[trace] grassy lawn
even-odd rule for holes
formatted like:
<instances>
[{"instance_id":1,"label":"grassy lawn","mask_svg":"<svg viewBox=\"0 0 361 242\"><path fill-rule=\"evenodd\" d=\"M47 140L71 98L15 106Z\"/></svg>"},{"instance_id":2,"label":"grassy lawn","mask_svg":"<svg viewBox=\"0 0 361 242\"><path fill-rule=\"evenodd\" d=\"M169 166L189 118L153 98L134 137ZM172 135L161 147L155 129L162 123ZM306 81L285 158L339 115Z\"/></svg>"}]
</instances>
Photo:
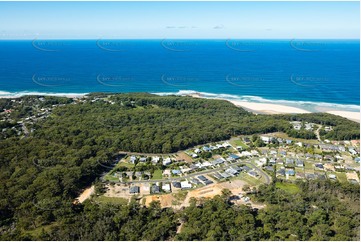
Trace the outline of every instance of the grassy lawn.
<instances>
[{"instance_id":1,"label":"grassy lawn","mask_svg":"<svg viewBox=\"0 0 361 242\"><path fill-rule=\"evenodd\" d=\"M347 175L343 172L335 172L335 173L337 177L340 182L348 182L346 176Z\"/></svg>"},{"instance_id":2,"label":"grassy lawn","mask_svg":"<svg viewBox=\"0 0 361 242\"><path fill-rule=\"evenodd\" d=\"M276 188L282 189L283 190L287 192L292 194L296 194L296 193L300 192L300 188L295 184L289 183L283 183L277 182L276 184Z\"/></svg>"},{"instance_id":3,"label":"grassy lawn","mask_svg":"<svg viewBox=\"0 0 361 242\"><path fill-rule=\"evenodd\" d=\"M151 179L162 179L163 178L162 175L162 170L158 170L160 169L156 170L155 170L153 174Z\"/></svg>"},{"instance_id":4,"label":"grassy lawn","mask_svg":"<svg viewBox=\"0 0 361 242\"><path fill-rule=\"evenodd\" d=\"M241 146L245 149L249 147L239 139L234 139L236 140L232 140L231 143L235 146Z\"/></svg>"},{"instance_id":5,"label":"grassy lawn","mask_svg":"<svg viewBox=\"0 0 361 242\"><path fill-rule=\"evenodd\" d=\"M309 162L305 162L305 164L304 165L306 166L304 166L305 170L314 170L314 164Z\"/></svg>"},{"instance_id":6,"label":"grassy lawn","mask_svg":"<svg viewBox=\"0 0 361 242\"><path fill-rule=\"evenodd\" d=\"M110 181L118 182L119 180L119 178L117 177L115 177L111 175L109 173L103 177L105 178L103 179Z\"/></svg>"},{"instance_id":7,"label":"grassy lawn","mask_svg":"<svg viewBox=\"0 0 361 242\"><path fill-rule=\"evenodd\" d=\"M117 167L122 167L133 168L134 166L135 165L127 162L121 161L123 162L119 162L116 166Z\"/></svg>"},{"instance_id":8,"label":"grassy lawn","mask_svg":"<svg viewBox=\"0 0 361 242\"><path fill-rule=\"evenodd\" d=\"M239 176L232 178L229 180L238 179L242 180L248 183L249 185L254 186L258 186L264 183L263 182L261 179L257 179L252 177L247 174L241 173Z\"/></svg>"},{"instance_id":9,"label":"grassy lawn","mask_svg":"<svg viewBox=\"0 0 361 242\"><path fill-rule=\"evenodd\" d=\"M119 205L118 204L124 205L128 204L128 200L124 198L113 197L99 196L100 197L95 197L94 200L101 203L107 203Z\"/></svg>"}]
</instances>

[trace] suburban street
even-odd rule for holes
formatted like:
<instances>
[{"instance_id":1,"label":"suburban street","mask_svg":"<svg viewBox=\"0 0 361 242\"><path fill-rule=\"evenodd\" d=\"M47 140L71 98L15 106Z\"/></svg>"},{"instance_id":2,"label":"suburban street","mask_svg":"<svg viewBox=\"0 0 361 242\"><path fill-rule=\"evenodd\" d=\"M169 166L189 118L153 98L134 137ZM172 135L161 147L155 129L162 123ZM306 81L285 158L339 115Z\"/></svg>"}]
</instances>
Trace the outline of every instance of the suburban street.
<instances>
[{"instance_id":1,"label":"suburban street","mask_svg":"<svg viewBox=\"0 0 361 242\"><path fill-rule=\"evenodd\" d=\"M271 181L271 179L268 174L267 174L252 163L248 162L240 161L231 164L227 164L216 168L203 171L194 173L184 176L168 178L161 179L145 180L141 180L128 182L128 183L135 184L142 184L160 182L170 182L179 181L185 179L193 178L193 177L201 175L205 175L219 171L223 170L235 165L246 165L257 171L260 176L265 178L265 181L268 185ZM118 182L116 183L120 183L122 182Z\"/></svg>"}]
</instances>

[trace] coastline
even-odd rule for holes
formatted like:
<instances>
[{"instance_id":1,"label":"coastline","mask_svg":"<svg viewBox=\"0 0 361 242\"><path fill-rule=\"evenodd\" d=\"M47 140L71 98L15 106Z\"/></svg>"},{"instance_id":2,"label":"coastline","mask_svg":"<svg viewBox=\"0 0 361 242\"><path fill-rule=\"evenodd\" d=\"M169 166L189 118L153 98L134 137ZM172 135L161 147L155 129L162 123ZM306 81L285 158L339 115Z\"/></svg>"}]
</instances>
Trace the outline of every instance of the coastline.
<instances>
[{"instance_id":1,"label":"coastline","mask_svg":"<svg viewBox=\"0 0 361 242\"><path fill-rule=\"evenodd\" d=\"M212 98L217 99L229 101L236 106L241 107L250 112L257 114L270 114L268 115L277 114L292 114L311 113L315 113L299 107L296 107L283 104L279 104L259 102L240 101L231 99L223 98ZM322 112L331 114L343 117L356 122L360 123L360 112L337 109L330 107L323 106L320 103L320 106L314 107L315 112ZM195 93L185 94L195 98L208 98L200 93Z\"/></svg>"},{"instance_id":2,"label":"coastline","mask_svg":"<svg viewBox=\"0 0 361 242\"><path fill-rule=\"evenodd\" d=\"M176 93L152 93L160 96L169 95L189 96L195 98L217 99L222 100L226 100L239 107L241 107L250 112L257 114L296 114L307 113L322 112L340 116L356 122L360 123L360 111L351 111L348 109L340 108L338 107L344 106L346 107L351 105L321 103L317 103L308 106L312 108L312 110L307 110L300 105L293 105L286 103L290 101L283 100L285 103L281 103L281 101L274 101L275 103L267 100L267 102L262 102L262 98L259 102L244 100L235 95L221 94L205 93L194 91L186 91L180 91ZM28 95L51 96L58 96L72 98L81 98L89 93L52 93L30 92L9 93L11 92L0 91L0 98L17 98ZM356 106L355 104L350 106ZM355 109L354 107L350 109Z\"/></svg>"}]
</instances>

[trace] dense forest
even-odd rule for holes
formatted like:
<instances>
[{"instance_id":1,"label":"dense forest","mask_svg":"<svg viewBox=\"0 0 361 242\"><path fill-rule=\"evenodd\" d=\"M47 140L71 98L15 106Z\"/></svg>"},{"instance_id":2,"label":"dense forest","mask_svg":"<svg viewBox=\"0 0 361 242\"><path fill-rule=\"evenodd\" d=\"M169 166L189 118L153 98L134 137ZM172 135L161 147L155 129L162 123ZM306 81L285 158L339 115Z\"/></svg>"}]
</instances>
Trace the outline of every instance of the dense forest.
<instances>
[{"instance_id":1,"label":"dense forest","mask_svg":"<svg viewBox=\"0 0 361 242\"><path fill-rule=\"evenodd\" d=\"M39 120L31 126L35 131L26 137L12 136L0 140L0 240L41 239L123 240L142 239L146 240L169 239L274 239L281 238L300 239L317 239L326 238L353 239L358 235L354 232L358 225L353 222L359 215L354 206L358 189L343 186L336 183L327 185L329 190L340 190L341 197L333 198L332 194L328 195L320 188L312 193L307 185L299 184L303 192L295 196L283 195L285 204L272 211L279 211L272 219L263 214L270 209L263 211L255 211L246 207L239 208L231 205L226 198L216 198L201 205L194 205L179 213L168 209L162 209L156 204L149 208L144 208L135 202L125 206L105 206L88 202L83 205L73 204L74 199L84 187L90 184L103 172L104 164L111 163L118 151L134 151L152 153L167 153L209 142L223 140L239 134L255 134L280 131L292 134L289 120L299 120L335 126L334 130L323 136L334 139L359 138L359 124L337 116L325 114L283 115L254 115L225 101L173 96L162 97L149 94L140 93L136 94L120 94L109 96L105 94L93 94L88 96L84 102L73 103L73 99L52 97L44 97L44 101L40 103L34 101L34 97L25 97L16 105L8 99L0 99L0 109L14 109L10 116L16 121L35 112L34 107L39 108L58 106L53 109L49 117ZM320 226L307 231L303 237L298 233L281 228L275 230L278 234L262 229L268 218L267 226L272 226L276 223L289 223L282 211L291 212L282 206L295 204L320 207L319 212L324 210L321 203L317 198L317 194L331 200L327 214L322 214L322 220L308 224L309 216L317 212L312 210L295 210L305 227ZM276 206L268 189L276 189L271 187L261 187L255 198L270 203L269 208ZM209 219L209 209L214 212L215 220L205 225L212 226L202 232L191 231L197 227L193 224L202 219ZM174 234L179 221L184 222L184 230L179 234ZM255 228L250 235L239 228ZM5 123L2 127L13 127L17 122ZM349 196L354 197L354 202L347 200ZM250 217L244 221L237 217ZM351 231L345 234L342 227ZM326 226L330 232L323 234ZM223 221L229 217L234 219L231 221ZM277 194L283 191L274 190ZM344 201L351 203L352 208Z\"/></svg>"},{"instance_id":2,"label":"dense forest","mask_svg":"<svg viewBox=\"0 0 361 242\"><path fill-rule=\"evenodd\" d=\"M263 185L252 195L252 199L267 204L266 208L259 210L243 205L239 206L233 205L229 191L224 190L222 195L209 199L198 200L193 198L190 206L179 211L175 211L169 208L161 208L158 202L152 202L149 207L141 206L135 199L128 205L98 204L90 200L80 205L74 205L58 213L59 218L57 222L45 224L37 229L23 233L18 228L2 235L1 240L32 240L36 239L45 240L244 240L342 240L359 240L359 186L327 181L314 181L306 182L300 181L295 183L299 190L296 194L276 188L275 183L271 185Z\"/></svg>"}]
</instances>

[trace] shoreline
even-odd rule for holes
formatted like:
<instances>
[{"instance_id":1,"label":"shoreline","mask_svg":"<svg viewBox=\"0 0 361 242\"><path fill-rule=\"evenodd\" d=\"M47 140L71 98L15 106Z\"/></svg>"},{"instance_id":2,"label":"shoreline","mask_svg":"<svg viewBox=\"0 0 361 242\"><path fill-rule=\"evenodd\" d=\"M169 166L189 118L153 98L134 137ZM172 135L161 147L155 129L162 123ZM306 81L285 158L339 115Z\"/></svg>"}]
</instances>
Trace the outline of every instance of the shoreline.
<instances>
[{"instance_id":1,"label":"shoreline","mask_svg":"<svg viewBox=\"0 0 361 242\"><path fill-rule=\"evenodd\" d=\"M225 98L209 98L214 99L225 100L230 102L236 106L244 108L247 111L251 112L255 114L266 114L270 115L277 114L294 114L311 113L315 113L302 108L292 106L283 104L278 104L257 102L253 102L233 100ZM360 123L360 112L342 110L329 107L325 107L320 105L316 107L315 106L316 112L320 112L327 113L343 117L348 119L352 121ZM190 96L196 98L208 98L199 93L186 94L186 96Z\"/></svg>"},{"instance_id":2,"label":"shoreline","mask_svg":"<svg viewBox=\"0 0 361 242\"><path fill-rule=\"evenodd\" d=\"M356 122L360 123L360 112L344 110L330 106L322 105L321 102L318 106L317 103L313 106L314 111L307 110L302 107L296 107L291 105L274 103L245 101L239 100L233 100L237 97L229 95L231 97L222 97L221 94L217 98L217 94L211 94L214 96L207 96L200 92L193 91L189 92L187 91L183 92L181 91L178 93L152 93L160 96L165 95L171 95L189 96L195 98L200 98L213 99L224 100L230 102L236 106L244 108L247 111L251 112L255 114L266 114L270 115L277 114L292 114L311 113L320 112L327 113L343 117ZM5 98L9 99L12 98L19 98L25 96L35 95L42 96L53 96L73 98L80 98L85 96L90 93L50 93L30 92L26 92L12 93L8 92L0 91L0 99Z\"/></svg>"}]
</instances>

